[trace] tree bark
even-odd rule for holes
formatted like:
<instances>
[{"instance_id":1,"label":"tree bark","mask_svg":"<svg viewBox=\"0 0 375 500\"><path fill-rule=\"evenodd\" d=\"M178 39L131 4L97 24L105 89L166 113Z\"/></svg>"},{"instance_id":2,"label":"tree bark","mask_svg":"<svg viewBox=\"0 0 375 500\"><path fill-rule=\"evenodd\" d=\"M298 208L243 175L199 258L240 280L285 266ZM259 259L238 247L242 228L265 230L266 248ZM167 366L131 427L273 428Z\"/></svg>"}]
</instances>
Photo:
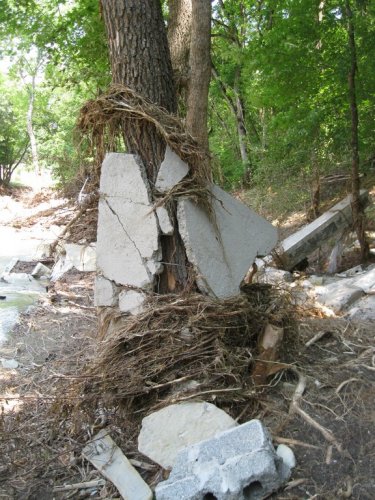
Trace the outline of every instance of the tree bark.
<instances>
[{"instance_id":1,"label":"tree bark","mask_svg":"<svg viewBox=\"0 0 375 500\"><path fill-rule=\"evenodd\" d=\"M168 26L168 40L177 93L183 102L187 101L185 93L187 86L189 74L189 58L191 38L192 20L192 0L168 0L169 13Z\"/></svg>"},{"instance_id":2,"label":"tree bark","mask_svg":"<svg viewBox=\"0 0 375 500\"><path fill-rule=\"evenodd\" d=\"M172 113L176 112L176 97L166 31L162 15L160 0L102 0L102 10L107 32L113 83L126 85L154 103ZM123 136L128 152L139 156L144 163L150 185L154 184L166 147L165 141L157 132L152 124L146 124L130 119L123 119ZM187 262L184 246L178 232L175 218L176 208L172 203L170 214L174 220L175 230L173 236L161 236L161 243L164 266L164 270L156 287L156 291L162 293L173 292L183 289L188 281Z\"/></svg>"},{"instance_id":3,"label":"tree bark","mask_svg":"<svg viewBox=\"0 0 375 500\"><path fill-rule=\"evenodd\" d=\"M352 201L353 223L361 249L361 259L363 262L367 260L369 255L369 245L366 238L365 229L365 219L364 208L360 199L359 151L358 130L358 124L359 122L356 95L356 83L357 61L355 37L355 30L353 18L353 14L349 0L345 0L345 5L348 27L348 42L350 58L350 68L348 74L348 81L349 101L351 117L351 141L352 163Z\"/></svg>"},{"instance_id":4,"label":"tree bark","mask_svg":"<svg viewBox=\"0 0 375 500\"><path fill-rule=\"evenodd\" d=\"M31 77L31 83L29 87L28 86L29 102L28 109L26 118L27 122L27 130L29 137L31 149L33 167L35 175L41 175L40 169L38 152L37 143L34 131L33 122L33 116L35 97L36 73L33 73Z\"/></svg>"},{"instance_id":5,"label":"tree bark","mask_svg":"<svg viewBox=\"0 0 375 500\"><path fill-rule=\"evenodd\" d=\"M191 39L189 61L190 71L187 98L187 106L186 125L187 129L198 141L202 147L208 151L208 131L207 127L208 105L208 95L211 71L210 47L211 43L211 0L192 0L192 22Z\"/></svg>"},{"instance_id":6,"label":"tree bark","mask_svg":"<svg viewBox=\"0 0 375 500\"><path fill-rule=\"evenodd\" d=\"M165 28L159 0L150 0L146 2L138 0L101 0L102 10L107 32L112 74L112 83L126 85L154 103L172 113L176 113L176 98L170 56ZM165 152L165 143L152 125L146 125L138 126L137 123L124 120L124 140L129 153L138 154L145 164L150 182L155 182L158 169Z\"/></svg>"}]
</instances>

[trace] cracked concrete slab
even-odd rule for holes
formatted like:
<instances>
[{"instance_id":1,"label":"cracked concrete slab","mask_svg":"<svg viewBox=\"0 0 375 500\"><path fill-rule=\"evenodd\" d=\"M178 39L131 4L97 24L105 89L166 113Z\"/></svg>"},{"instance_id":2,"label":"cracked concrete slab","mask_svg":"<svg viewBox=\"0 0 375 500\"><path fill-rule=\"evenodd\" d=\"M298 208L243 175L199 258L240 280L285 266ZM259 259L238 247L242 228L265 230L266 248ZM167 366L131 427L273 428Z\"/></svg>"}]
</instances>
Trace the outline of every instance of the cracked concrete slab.
<instances>
[{"instance_id":1,"label":"cracked concrete slab","mask_svg":"<svg viewBox=\"0 0 375 500\"><path fill-rule=\"evenodd\" d=\"M155 185L155 187L159 192L164 193L168 191L176 185L186 176L189 171L189 166L175 153L167 145L164 159L160 166Z\"/></svg>"},{"instance_id":2,"label":"cracked concrete slab","mask_svg":"<svg viewBox=\"0 0 375 500\"><path fill-rule=\"evenodd\" d=\"M212 185L211 189L213 197L212 207L215 215L216 227L206 212L189 198L181 198L178 203L177 215L180 233L184 243L188 259L193 265L197 273L197 284L201 291L220 298L230 297L238 294L240 284L249 268L257 256L267 255L277 243L277 229L252 210L215 185Z\"/></svg>"},{"instance_id":3,"label":"cracked concrete slab","mask_svg":"<svg viewBox=\"0 0 375 500\"><path fill-rule=\"evenodd\" d=\"M97 263L98 269L104 277L118 284L135 286L141 288L147 288L152 286L155 274L147 263L154 262L161 260L161 251L159 243L159 232L156 214L152 211L151 195L144 167L137 161L134 155L118 153L111 153L106 155L102 168L100 190L97 247Z\"/></svg>"}]
</instances>

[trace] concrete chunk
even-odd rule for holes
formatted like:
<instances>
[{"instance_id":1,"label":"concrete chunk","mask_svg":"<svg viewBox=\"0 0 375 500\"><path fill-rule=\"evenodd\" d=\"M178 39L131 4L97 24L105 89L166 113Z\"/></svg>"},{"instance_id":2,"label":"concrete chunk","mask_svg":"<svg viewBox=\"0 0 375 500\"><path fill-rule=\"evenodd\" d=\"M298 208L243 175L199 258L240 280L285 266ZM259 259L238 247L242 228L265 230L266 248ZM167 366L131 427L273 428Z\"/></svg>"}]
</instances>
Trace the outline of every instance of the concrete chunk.
<instances>
[{"instance_id":1,"label":"concrete chunk","mask_svg":"<svg viewBox=\"0 0 375 500\"><path fill-rule=\"evenodd\" d=\"M156 181L155 187L159 192L164 193L170 190L176 185L186 176L189 171L189 166L175 153L167 146L166 148L165 157L160 167Z\"/></svg>"},{"instance_id":2,"label":"concrete chunk","mask_svg":"<svg viewBox=\"0 0 375 500\"><path fill-rule=\"evenodd\" d=\"M87 446L83 450L83 456L88 460L108 479L116 486L123 499L128 500L151 500L153 497L152 491L114 442L106 430L101 430Z\"/></svg>"},{"instance_id":3,"label":"concrete chunk","mask_svg":"<svg viewBox=\"0 0 375 500\"><path fill-rule=\"evenodd\" d=\"M218 433L237 425L235 421L223 411L212 404L204 402L192 402L172 405L151 414L142 420L142 428L138 440L138 450L160 465L165 468L170 468L174 465L178 452L185 447L213 436ZM164 424L168 421L168 425Z\"/></svg>"},{"instance_id":4,"label":"concrete chunk","mask_svg":"<svg viewBox=\"0 0 375 500\"><path fill-rule=\"evenodd\" d=\"M341 312L346 309L352 304L363 296L364 293L362 289L342 281L339 281L328 285L316 288L316 300L321 304L331 309L336 313Z\"/></svg>"},{"instance_id":5,"label":"concrete chunk","mask_svg":"<svg viewBox=\"0 0 375 500\"><path fill-rule=\"evenodd\" d=\"M198 275L197 282L201 291L220 298L230 297L238 294L240 284L249 268L257 256L265 255L270 252L277 242L277 230L268 222L246 206L215 185L211 185L211 190L213 197L212 207L215 215L216 224L214 224L207 213L190 199L186 198L179 199L177 215L180 233L184 243L189 261L193 264Z\"/></svg>"},{"instance_id":6,"label":"concrete chunk","mask_svg":"<svg viewBox=\"0 0 375 500\"><path fill-rule=\"evenodd\" d=\"M176 463L167 481L158 484L155 491L156 500L201 500L205 498L215 498L219 500L235 500L262 499L280 487L290 474L290 470L276 454L267 431L258 420L253 420L242 425L226 431L209 440L198 443L182 450L177 457Z\"/></svg>"},{"instance_id":7,"label":"concrete chunk","mask_svg":"<svg viewBox=\"0 0 375 500\"><path fill-rule=\"evenodd\" d=\"M167 210L166 208L161 206L156 209L156 213L158 218L160 228L162 233L166 235L172 235L174 231L174 229Z\"/></svg>"},{"instance_id":8,"label":"concrete chunk","mask_svg":"<svg viewBox=\"0 0 375 500\"><path fill-rule=\"evenodd\" d=\"M88 245L71 244L67 243L63 245L66 253L65 258L67 264L72 264L73 267L79 271L84 272L91 272L96 271L96 246L94 242Z\"/></svg>"},{"instance_id":9,"label":"concrete chunk","mask_svg":"<svg viewBox=\"0 0 375 500\"><path fill-rule=\"evenodd\" d=\"M160 261L161 255L158 225L156 216L152 209L151 198L144 167L138 163L133 155L112 153L107 155L103 163L101 176L98 226L97 259L98 268L103 276L119 284L135 286L141 288L152 287L154 276L147 265L147 261Z\"/></svg>"},{"instance_id":10,"label":"concrete chunk","mask_svg":"<svg viewBox=\"0 0 375 500\"><path fill-rule=\"evenodd\" d=\"M95 280L94 305L97 306L113 306L117 304L119 290L117 286L112 281L108 280L102 276L97 276Z\"/></svg>"},{"instance_id":11,"label":"concrete chunk","mask_svg":"<svg viewBox=\"0 0 375 500\"><path fill-rule=\"evenodd\" d=\"M125 290L120 293L119 298L119 307L120 311L129 313L133 315L139 314L144 310L143 305L145 301L146 297L144 293L133 290Z\"/></svg>"},{"instance_id":12,"label":"concrete chunk","mask_svg":"<svg viewBox=\"0 0 375 500\"><path fill-rule=\"evenodd\" d=\"M31 273L31 277L32 276L35 278L40 278L43 276L47 277L48 279L51 275L51 269L44 265L43 263L39 262L34 268Z\"/></svg>"},{"instance_id":13,"label":"concrete chunk","mask_svg":"<svg viewBox=\"0 0 375 500\"><path fill-rule=\"evenodd\" d=\"M346 227L350 226L352 221L351 197L350 195L338 203L318 218L298 231L282 241L278 246L277 250L278 260L284 269L290 270L325 242L341 232ZM360 197L363 204L368 203L368 192L365 190L361 190Z\"/></svg>"}]
</instances>

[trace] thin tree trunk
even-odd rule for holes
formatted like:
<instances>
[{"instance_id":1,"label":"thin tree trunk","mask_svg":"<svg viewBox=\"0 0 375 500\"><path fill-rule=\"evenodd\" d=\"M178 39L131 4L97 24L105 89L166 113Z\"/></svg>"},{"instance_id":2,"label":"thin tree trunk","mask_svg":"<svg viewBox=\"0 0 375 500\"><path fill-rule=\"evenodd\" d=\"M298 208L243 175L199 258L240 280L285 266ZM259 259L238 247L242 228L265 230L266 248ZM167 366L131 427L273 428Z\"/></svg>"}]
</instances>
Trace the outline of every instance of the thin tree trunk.
<instances>
[{"instance_id":1,"label":"thin tree trunk","mask_svg":"<svg viewBox=\"0 0 375 500\"><path fill-rule=\"evenodd\" d=\"M197 139L201 146L208 151L208 131L207 127L208 105L208 95L211 72L210 45L211 25L211 0L192 0L192 26L190 50L189 62L190 70L190 76L188 84L186 125L188 131Z\"/></svg>"},{"instance_id":2,"label":"thin tree trunk","mask_svg":"<svg viewBox=\"0 0 375 500\"><path fill-rule=\"evenodd\" d=\"M348 41L350 57L350 67L348 75L348 80L349 100L351 116L351 139L352 161L352 201L353 223L361 249L361 259L364 263L368 258L369 252L369 245L366 238L365 231L365 219L364 208L360 199L359 153L358 128L359 122L356 95L356 83L357 61L355 37L355 32L352 8L351 10L350 0L346 0L345 5L348 24Z\"/></svg>"},{"instance_id":3,"label":"thin tree trunk","mask_svg":"<svg viewBox=\"0 0 375 500\"><path fill-rule=\"evenodd\" d=\"M27 122L27 131L29 136L32 156L33 167L35 175L39 175L41 174L39 162L37 143L34 131L33 122L33 116L35 97L36 75L35 72L32 76L31 84L28 89L29 98L29 102L27 114L26 118Z\"/></svg>"},{"instance_id":4,"label":"thin tree trunk","mask_svg":"<svg viewBox=\"0 0 375 500\"><path fill-rule=\"evenodd\" d=\"M178 94L185 107L186 97L186 92L189 75L189 57L191 40L192 18L192 0L168 0L169 13L168 24L168 40L177 94Z\"/></svg>"}]
</instances>

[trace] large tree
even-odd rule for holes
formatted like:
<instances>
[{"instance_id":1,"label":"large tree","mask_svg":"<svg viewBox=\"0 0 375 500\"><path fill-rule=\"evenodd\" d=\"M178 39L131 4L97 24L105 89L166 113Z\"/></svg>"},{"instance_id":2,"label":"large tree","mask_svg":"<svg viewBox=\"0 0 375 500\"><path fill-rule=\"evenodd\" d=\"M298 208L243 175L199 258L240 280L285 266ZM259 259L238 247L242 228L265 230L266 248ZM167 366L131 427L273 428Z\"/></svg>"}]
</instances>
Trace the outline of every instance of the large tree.
<instances>
[{"instance_id":1,"label":"large tree","mask_svg":"<svg viewBox=\"0 0 375 500\"><path fill-rule=\"evenodd\" d=\"M137 0L102 0L102 7L107 33L113 84L125 85L153 103L172 113L176 112L176 96L166 30L159 0L150 0L144 3ZM165 141L152 124L124 117L123 126L123 136L128 152L136 154L143 160L151 187L155 181L166 147ZM158 288L162 292L174 291L185 287L188 279L186 254L177 229L172 236L162 236L161 241L163 254L164 270ZM171 205L171 215L175 219L175 207Z\"/></svg>"}]
</instances>

